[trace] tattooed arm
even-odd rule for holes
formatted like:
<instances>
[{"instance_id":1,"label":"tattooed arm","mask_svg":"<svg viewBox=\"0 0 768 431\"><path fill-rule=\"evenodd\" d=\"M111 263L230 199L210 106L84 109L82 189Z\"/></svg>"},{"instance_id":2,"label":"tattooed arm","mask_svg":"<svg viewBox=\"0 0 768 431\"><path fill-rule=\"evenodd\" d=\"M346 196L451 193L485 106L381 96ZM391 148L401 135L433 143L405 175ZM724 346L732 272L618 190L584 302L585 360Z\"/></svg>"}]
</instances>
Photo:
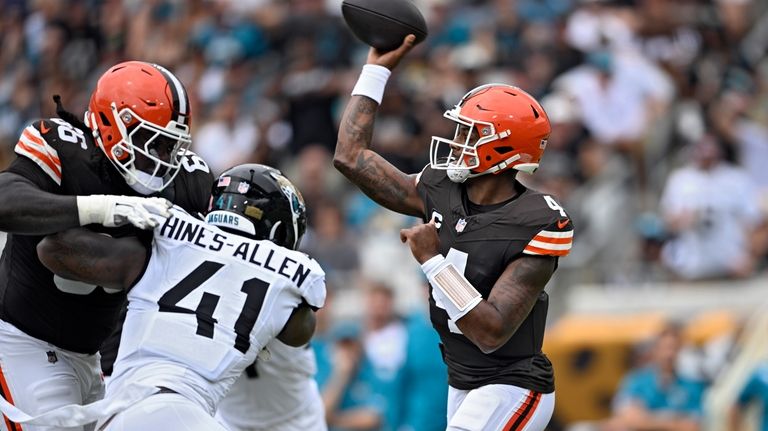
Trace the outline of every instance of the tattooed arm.
<instances>
[{"instance_id":1,"label":"tattooed arm","mask_svg":"<svg viewBox=\"0 0 768 431\"><path fill-rule=\"evenodd\" d=\"M366 96L356 95L351 97L343 115L339 129L338 140L334 157L334 166L374 201L391 210L408 215L423 216L423 206L416 189L416 175L406 175L388 162L381 156L370 149L376 112L378 108L377 102ZM393 70L403 57L413 46L415 39L413 35L407 35L399 49L383 53L371 48L367 62Z\"/></svg>"},{"instance_id":2,"label":"tattooed arm","mask_svg":"<svg viewBox=\"0 0 768 431\"><path fill-rule=\"evenodd\" d=\"M375 152L369 149L371 142L375 117L378 106L375 101L365 96L352 96L342 118L334 159L334 166L369 197L386 208L404 214L423 217L423 205L416 188L415 175L407 175L396 168Z\"/></svg>"},{"instance_id":3,"label":"tattooed arm","mask_svg":"<svg viewBox=\"0 0 768 431\"><path fill-rule=\"evenodd\" d=\"M505 344L509 340L529 314L556 268L556 258L545 256L532 256L522 255L508 264L493 286L487 300L482 300L463 316L457 318L455 322L464 335L485 353L491 353ZM440 241L434 221L432 221L400 230L400 239L409 246L415 259L422 265L439 254ZM471 297L476 293L464 291Z\"/></svg>"},{"instance_id":4,"label":"tattooed arm","mask_svg":"<svg viewBox=\"0 0 768 431\"><path fill-rule=\"evenodd\" d=\"M488 299L481 302L473 309L455 323L464 334L468 338L485 353L490 353L501 347L509 340L529 314L555 269L555 258L549 257L535 257L523 256L510 263L494 285Z\"/></svg>"}]
</instances>

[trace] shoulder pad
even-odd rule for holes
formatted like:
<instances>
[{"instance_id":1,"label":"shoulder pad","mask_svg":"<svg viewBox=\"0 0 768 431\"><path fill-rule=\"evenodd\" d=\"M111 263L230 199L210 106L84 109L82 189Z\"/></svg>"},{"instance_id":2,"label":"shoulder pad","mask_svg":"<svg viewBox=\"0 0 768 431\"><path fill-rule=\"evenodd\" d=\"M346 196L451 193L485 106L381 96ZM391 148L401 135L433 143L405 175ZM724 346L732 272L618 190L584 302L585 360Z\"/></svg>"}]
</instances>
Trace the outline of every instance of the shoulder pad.
<instances>
[{"instance_id":1,"label":"shoulder pad","mask_svg":"<svg viewBox=\"0 0 768 431\"><path fill-rule=\"evenodd\" d=\"M543 256L556 256L554 257L566 256L572 248L574 232L574 227L570 218L554 199L548 195L538 194L538 197L546 200L548 208L551 214L541 217L542 220L548 221L529 242L523 250L523 254Z\"/></svg>"},{"instance_id":2,"label":"shoulder pad","mask_svg":"<svg viewBox=\"0 0 768 431\"><path fill-rule=\"evenodd\" d=\"M420 183L422 175L423 175L425 170L427 170L430 166L430 164L426 164L422 170L416 175L415 180L415 185L419 186L417 185Z\"/></svg>"},{"instance_id":3,"label":"shoulder pad","mask_svg":"<svg viewBox=\"0 0 768 431\"><path fill-rule=\"evenodd\" d=\"M521 207L525 208L522 214L524 219L520 220L526 225L531 226L538 225L545 226L553 223L559 220L570 219L565 210L553 196L535 191L529 189L527 193L520 198Z\"/></svg>"},{"instance_id":4,"label":"shoulder pad","mask_svg":"<svg viewBox=\"0 0 768 431\"><path fill-rule=\"evenodd\" d=\"M438 170L432 169L428 163L417 176L416 181L416 185L418 186L423 184L425 186L438 184L442 181L450 181L447 176L446 171L442 170Z\"/></svg>"},{"instance_id":5,"label":"shoulder pad","mask_svg":"<svg viewBox=\"0 0 768 431\"><path fill-rule=\"evenodd\" d=\"M26 157L36 163L57 185L61 185L61 161L56 146L58 146L58 140L54 134L58 126L51 120L39 120L26 127L23 131L14 149L18 155Z\"/></svg>"},{"instance_id":6,"label":"shoulder pad","mask_svg":"<svg viewBox=\"0 0 768 431\"><path fill-rule=\"evenodd\" d=\"M325 273L317 261L305 254L300 252L295 252L303 257L300 261L301 264L305 264L310 271L309 279L300 286L301 295L310 306L316 309L322 308L325 302L326 292Z\"/></svg>"},{"instance_id":7,"label":"shoulder pad","mask_svg":"<svg viewBox=\"0 0 768 431\"><path fill-rule=\"evenodd\" d=\"M181 159L182 169L190 174L207 174L207 176L211 178L212 183L212 174L210 169L208 165L204 160L204 159L192 151L187 149Z\"/></svg>"}]
</instances>

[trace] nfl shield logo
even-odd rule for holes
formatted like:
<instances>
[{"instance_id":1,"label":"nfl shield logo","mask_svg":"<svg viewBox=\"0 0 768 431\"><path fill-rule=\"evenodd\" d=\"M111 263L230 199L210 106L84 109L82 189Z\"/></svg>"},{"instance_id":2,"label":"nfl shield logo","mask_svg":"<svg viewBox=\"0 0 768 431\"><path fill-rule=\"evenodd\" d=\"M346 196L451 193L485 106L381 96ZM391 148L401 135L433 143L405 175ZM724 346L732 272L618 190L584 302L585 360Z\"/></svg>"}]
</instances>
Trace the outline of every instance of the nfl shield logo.
<instances>
[{"instance_id":1,"label":"nfl shield logo","mask_svg":"<svg viewBox=\"0 0 768 431\"><path fill-rule=\"evenodd\" d=\"M240 182L237 189L238 193L244 194L248 191L250 187L248 183L246 182Z\"/></svg>"},{"instance_id":2,"label":"nfl shield logo","mask_svg":"<svg viewBox=\"0 0 768 431\"><path fill-rule=\"evenodd\" d=\"M466 220L462 218L463 219L459 219L455 226L456 231L459 233L463 232L467 224Z\"/></svg>"}]
</instances>

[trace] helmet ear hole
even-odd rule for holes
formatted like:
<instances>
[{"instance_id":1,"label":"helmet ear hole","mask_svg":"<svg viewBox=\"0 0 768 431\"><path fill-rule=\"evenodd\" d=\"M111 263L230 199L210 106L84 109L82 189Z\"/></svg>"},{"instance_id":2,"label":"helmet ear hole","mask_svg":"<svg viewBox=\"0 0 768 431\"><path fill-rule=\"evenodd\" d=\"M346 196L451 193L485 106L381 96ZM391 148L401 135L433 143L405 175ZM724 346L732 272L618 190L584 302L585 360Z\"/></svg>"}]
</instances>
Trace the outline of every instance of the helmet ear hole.
<instances>
[{"instance_id":1,"label":"helmet ear hole","mask_svg":"<svg viewBox=\"0 0 768 431\"><path fill-rule=\"evenodd\" d=\"M107 117L103 112L99 112L99 116L102 122L105 126L110 127L111 125L111 124Z\"/></svg>"}]
</instances>

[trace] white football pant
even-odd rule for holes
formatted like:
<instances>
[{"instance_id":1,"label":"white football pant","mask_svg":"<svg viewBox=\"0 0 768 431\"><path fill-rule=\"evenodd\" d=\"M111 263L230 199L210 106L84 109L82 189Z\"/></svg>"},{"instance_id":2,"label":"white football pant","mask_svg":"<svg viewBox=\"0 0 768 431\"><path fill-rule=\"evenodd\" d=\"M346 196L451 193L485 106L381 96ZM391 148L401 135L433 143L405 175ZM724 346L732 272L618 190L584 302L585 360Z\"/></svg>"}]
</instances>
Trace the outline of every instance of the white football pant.
<instances>
[{"instance_id":1,"label":"white football pant","mask_svg":"<svg viewBox=\"0 0 768 431\"><path fill-rule=\"evenodd\" d=\"M496 384L484 386L473 390L461 390L449 387L447 412L448 426L447 431L544 431L553 413L555 397L555 393L545 394L539 393L511 385L501 385Z\"/></svg>"},{"instance_id":2,"label":"white football pant","mask_svg":"<svg viewBox=\"0 0 768 431\"><path fill-rule=\"evenodd\" d=\"M100 356L75 353L61 349L28 335L9 323L0 320L0 392L5 399L30 415L40 414L68 404L88 404L104 397L104 386L101 379ZM4 417L0 421L0 431L61 431L50 427L13 424ZM93 425L82 427L73 427L64 429L68 431L88 431L93 429Z\"/></svg>"},{"instance_id":3,"label":"white football pant","mask_svg":"<svg viewBox=\"0 0 768 431\"><path fill-rule=\"evenodd\" d=\"M100 431L227 431L227 429L214 419L206 410L196 403L179 394L171 393L160 393L149 397L110 418L100 421L95 428Z\"/></svg>"}]
</instances>

